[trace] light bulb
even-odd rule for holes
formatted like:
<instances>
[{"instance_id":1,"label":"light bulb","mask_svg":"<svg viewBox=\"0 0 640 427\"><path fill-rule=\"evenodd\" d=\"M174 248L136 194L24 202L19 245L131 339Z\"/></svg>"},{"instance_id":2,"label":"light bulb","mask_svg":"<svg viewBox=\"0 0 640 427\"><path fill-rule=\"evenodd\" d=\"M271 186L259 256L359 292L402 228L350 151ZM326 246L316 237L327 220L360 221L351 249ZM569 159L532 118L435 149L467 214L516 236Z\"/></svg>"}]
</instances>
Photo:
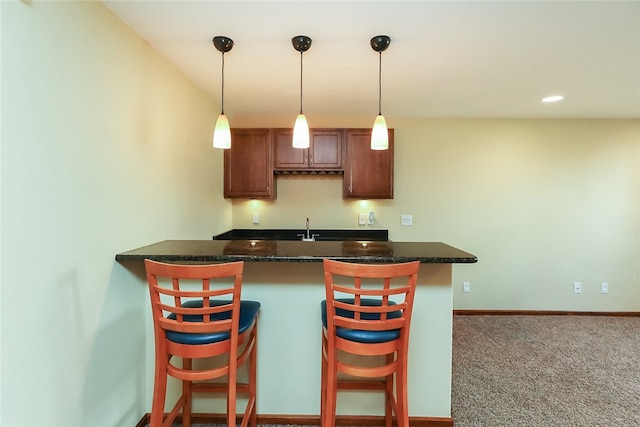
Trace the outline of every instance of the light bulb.
<instances>
[{"instance_id":1,"label":"light bulb","mask_svg":"<svg viewBox=\"0 0 640 427\"><path fill-rule=\"evenodd\" d=\"M309 148L310 144L309 127L306 118L304 114L299 114L295 122L293 133L293 140L292 144L294 148Z\"/></svg>"},{"instance_id":2,"label":"light bulb","mask_svg":"<svg viewBox=\"0 0 640 427\"><path fill-rule=\"evenodd\" d=\"M549 96L542 99L542 102L546 103L550 103L557 102L563 100L564 97L561 95L552 95L554 96Z\"/></svg>"},{"instance_id":3,"label":"light bulb","mask_svg":"<svg viewBox=\"0 0 640 427\"><path fill-rule=\"evenodd\" d=\"M384 150L388 149L388 131L385 119L382 115L378 115L375 120L372 131L371 138L371 150Z\"/></svg>"},{"instance_id":4,"label":"light bulb","mask_svg":"<svg viewBox=\"0 0 640 427\"><path fill-rule=\"evenodd\" d=\"M231 136L229 123L227 118L225 114L220 114L216 122L213 138L213 147L216 148L227 149L231 147Z\"/></svg>"}]
</instances>

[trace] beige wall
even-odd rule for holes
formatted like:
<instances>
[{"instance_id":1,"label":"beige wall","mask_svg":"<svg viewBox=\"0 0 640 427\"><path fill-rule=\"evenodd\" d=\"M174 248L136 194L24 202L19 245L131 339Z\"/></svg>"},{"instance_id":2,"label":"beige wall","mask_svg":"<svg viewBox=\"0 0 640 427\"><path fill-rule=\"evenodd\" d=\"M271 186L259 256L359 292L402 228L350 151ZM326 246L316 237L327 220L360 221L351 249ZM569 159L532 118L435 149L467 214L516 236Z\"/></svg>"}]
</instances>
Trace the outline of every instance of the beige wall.
<instances>
[{"instance_id":1,"label":"beige wall","mask_svg":"<svg viewBox=\"0 0 640 427\"><path fill-rule=\"evenodd\" d=\"M640 120L468 120L390 119L389 123L395 130L395 199L387 201L360 201L342 200L341 177L288 176L276 177L278 198L274 201L234 200L233 226L237 228L252 228L252 212L260 212L261 228L302 228L307 216L313 228L365 228L357 225L357 213L373 210L376 216L375 228L389 229L391 239L397 241L442 241L477 255L480 262L472 265L457 265L454 269L454 308L461 309L615 311L640 310ZM312 127L335 126L356 127L369 126L364 118L350 120L320 119ZM238 120L242 126L269 126L263 119ZM400 226L400 214L413 214L413 227ZM575 296L572 285L576 280L583 283L583 293ZM471 293L461 293L461 281L471 282ZM599 292L601 282L609 282L609 293L604 295ZM279 126L287 126L287 118L269 118Z\"/></svg>"},{"instance_id":2,"label":"beige wall","mask_svg":"<svg viewBox=\"0 0 640 427\"><path fill-rule=\"evenodd\" d=\"M339 178L278 177L278 197L274 202L224 200L222 196L222 152L210 149L211 128L218 112L215 104L105 8L97 2L34 2L4 1L0 3L2 47L1 256L0 425L41 426L113 426L134 425L149 408L149 319L144 279L139 269L113 262L116 253L167 238L204 239L231 228L250 227L251 212L261 212L261 227L301 227L308 216L313 227L356 228L356 213L374 209L378 228L387 228L395 241L443 241L478 255L479 264L454 266L454 308L597 310L640 310L640 121L413 120L388 118L396 133L396 198L391 201L343 201ZM311 127L369 127L371 117L310 118ZM293 117L230 118L233 126L290 126ZM399 214L413 214L414 227L400 227ZM460 294L460 281L471 281L471 294ZM572 282L583 282L583 295L572 294ZM609 295L598 294L601 280L610 283Z\"/></svg>"},{"instance_id":3,"label":"beige wall","mask_svg":"<svg viewBox=\"0 0 640 427\"><path fill-rule=\"evenodd\" d=\"M222 153L210 147L211 130L218 110L214 103L99 2L35 2L1 1L2 56L2 187L1 366L0 425L10 427L134 426L150 408L146 374L149 363L146 350L148 296L140 270L137 277L113 259L116 253L168 238L206 238L231 227L231 204L222 197Z\"/></svg>"}]
</instances>

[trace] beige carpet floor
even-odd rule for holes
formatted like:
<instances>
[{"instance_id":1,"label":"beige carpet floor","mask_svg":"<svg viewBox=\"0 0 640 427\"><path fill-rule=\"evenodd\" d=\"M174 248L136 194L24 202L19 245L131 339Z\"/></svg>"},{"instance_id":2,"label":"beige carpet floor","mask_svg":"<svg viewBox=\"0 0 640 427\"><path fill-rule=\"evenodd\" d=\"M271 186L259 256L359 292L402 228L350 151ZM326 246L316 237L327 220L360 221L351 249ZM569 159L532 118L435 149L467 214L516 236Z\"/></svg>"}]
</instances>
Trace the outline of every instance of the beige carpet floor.
<instances>
[{"instance_id":1,"label":"beige carpet floor","mask_svg":"<svg viewBox=\"0 0 640 427\"><path fill-rule=\"evenodd\" d=\"M489 427L510 426L592 426L623 427L640 426L640 317L570 316L489 316L461 315L454 317L452 412L456 427L485 426Z\"/></svg>"}]
</instances>

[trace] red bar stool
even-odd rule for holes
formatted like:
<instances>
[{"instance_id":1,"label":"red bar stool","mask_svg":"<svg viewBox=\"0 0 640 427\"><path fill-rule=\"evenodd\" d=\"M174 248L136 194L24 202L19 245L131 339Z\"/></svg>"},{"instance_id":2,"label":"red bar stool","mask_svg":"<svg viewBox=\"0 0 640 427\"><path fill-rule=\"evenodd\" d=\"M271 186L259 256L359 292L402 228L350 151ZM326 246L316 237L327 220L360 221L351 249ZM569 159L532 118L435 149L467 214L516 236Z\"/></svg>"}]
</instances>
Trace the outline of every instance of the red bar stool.
<instances>
[{"instance_id":1,"label":"red bar stool","mask_svg":"<svg viewBox=\"0 0 640 427\"><path fill-rule=\"evenodd\" d=\"M334 427L337 396L337 390L379 390L385 393L385 426L391 427L394 413L398 427L409 427L408 414L407 373L409 329L419 265L418 261L406 263L385 265L348 263L324 259L326 298L321 304L322 324L322 369L321 392L321 418L323 427ZM358 358L350 355L367 356L384 356L384 361L373 367L359 363ZM350 376L344 379L338 379L339 372ZM338 355L338 351L346 354Z\"/></svg>"},{"instance_id":2,"label":"red bar stool","mask_svg":"<svg viewBox=\"0 0 640 427\"><path fill-rule=\"evenodd\" d=\"M241 426L256 426L256 394L257 322L260 305L259 301L241 301L241 290L244 262L237 262L209 265L188 265L168 264L145 260L145 265L150 294L155 336L155 375L150 427L170 426L182 409L183 427L191 426L192 392L224 393L227 397L227 422L229 426L236 426L236 398L238 393L248 394L248 402L243 415ZM164 412L168 375L182 381L182 394L166 418ZM226 363L195 370L193 360L221 356ZM248 361L249 378L247 383L237 383L237 368ZM227 383L205 382L228 375ZM176 365L174 357L183 359L181 366Z\"/></svg>"}]
</instances>

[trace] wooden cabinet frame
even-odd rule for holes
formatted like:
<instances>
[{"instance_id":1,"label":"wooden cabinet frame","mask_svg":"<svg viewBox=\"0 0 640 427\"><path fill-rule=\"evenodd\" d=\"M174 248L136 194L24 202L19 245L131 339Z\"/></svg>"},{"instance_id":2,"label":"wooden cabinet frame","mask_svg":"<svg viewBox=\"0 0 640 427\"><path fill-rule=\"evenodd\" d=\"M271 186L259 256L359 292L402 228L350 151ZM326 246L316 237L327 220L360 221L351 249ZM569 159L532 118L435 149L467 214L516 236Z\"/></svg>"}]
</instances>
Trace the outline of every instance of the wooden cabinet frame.
<instances>
[{"instance_id":1,"label":"wooden cabinet frame","mask_svg":"<svg viewBox=\"0 0 640 427\"><path fill-rule=\"evenodd\" d=\"M232 143L230 149L225 150L224 157L224 198L275 198L275 193L273 166L273 152L272 129L232 129Z\"/></svg>"},{"instance_id":2,"label":"wooden cabinet frame","mask_svg":"<svg viewBox=\"0 0 640 427\"><path fill-rule=\"evenodd\" d=\"M345 173L343 181L343 198L378 199L393 199L394 179L394 130L389 128L389 148L385 150L371 150L370 146L371 136L371 129L347 129L346 134L346 158Z\"/></svg>"},{"instance_id":3,"label":"wooden cabinet frame","mask_svg":"<svg viewBox=\"0 0 640 427\"><path fill-rule=\"evenodd\" d=\"M293 131L289 129L237 129L232 129L232 147L224 152L224 198L276 198L274 174L284 171L299 173L343 173L343 198L374 199L393 199L394 187L394 130L389 128L389 149L380 151L370 149L371 129L312 129L310 149L294 149L291 144Z\"/></svg>"},{"instance_id":4,"label":"wooden cabinet frame","mask_svg":"<svg viewBox=\"0 0 640 427\"><path fill-rule=\"evenodd\" d=\"M290 129L274 129L274 169L277 171L312 171L343 172L344 145L344 129L310 129L310 147L306 149L293 148L292 143L293 131Z\"/></svg>"}]
</instances>

